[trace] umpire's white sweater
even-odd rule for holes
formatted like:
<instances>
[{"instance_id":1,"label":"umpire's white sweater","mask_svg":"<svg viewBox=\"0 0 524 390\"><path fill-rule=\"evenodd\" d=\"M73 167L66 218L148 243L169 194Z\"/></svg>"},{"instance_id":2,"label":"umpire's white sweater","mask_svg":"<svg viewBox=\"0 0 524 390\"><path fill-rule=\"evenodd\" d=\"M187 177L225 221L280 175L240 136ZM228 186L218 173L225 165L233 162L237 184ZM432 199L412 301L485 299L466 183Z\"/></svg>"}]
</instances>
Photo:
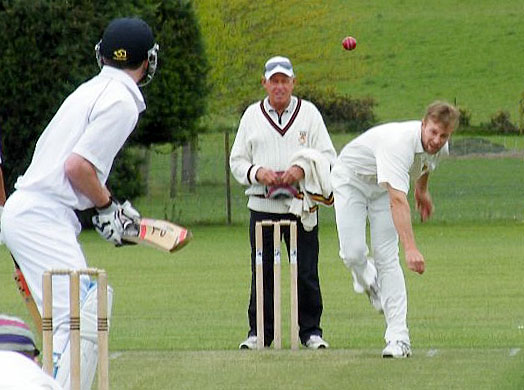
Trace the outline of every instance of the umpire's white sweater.
<instances>
[{"instance_id":1,"label":"umpire's white sweater","mask_svg":"<svg viewBox=\"0 0 524 390\"><path fill-rule=\"evenodd\" d=\"M305 148L315 149L324 155L333 167L336 157L336 153L320 113L312 103L293 96L289 108L289 115L285 116L287 120L280 125L275 119L275 114L270 113L268 98L251 105L246 110L241 119L238 130L232 149L230 159L231 170L235 178L239 183L249 186L245 192L249 197L248 208L255 211L267 212L280 214L289 213L289 206L282 199L264 199L264 185L257 182L255 176L258 169L262 167L271 169L275 171L285 171L290 167L291 157L298 151Z\"/></svg>"}]
</instances>

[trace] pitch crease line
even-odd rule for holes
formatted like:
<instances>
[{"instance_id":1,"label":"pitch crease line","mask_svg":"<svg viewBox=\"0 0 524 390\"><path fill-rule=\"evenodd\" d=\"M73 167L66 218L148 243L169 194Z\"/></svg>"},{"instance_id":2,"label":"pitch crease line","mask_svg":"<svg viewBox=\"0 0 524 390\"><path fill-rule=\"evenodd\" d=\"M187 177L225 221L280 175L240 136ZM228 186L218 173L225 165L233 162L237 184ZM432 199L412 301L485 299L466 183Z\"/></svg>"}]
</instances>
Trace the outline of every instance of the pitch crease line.
<instances>
[{"instance_id":1,"label":"pitch crease line","mask_svg":"<svg viewBox=\"0 0 524 390\"><path fill-rule=\"evenodd\" d=\"M111 359L109 360L114 360L119 358L119 357L123 356L123 352L114 352L112 353L111 353L109 358Z\"/></svg>"}]
</instances>

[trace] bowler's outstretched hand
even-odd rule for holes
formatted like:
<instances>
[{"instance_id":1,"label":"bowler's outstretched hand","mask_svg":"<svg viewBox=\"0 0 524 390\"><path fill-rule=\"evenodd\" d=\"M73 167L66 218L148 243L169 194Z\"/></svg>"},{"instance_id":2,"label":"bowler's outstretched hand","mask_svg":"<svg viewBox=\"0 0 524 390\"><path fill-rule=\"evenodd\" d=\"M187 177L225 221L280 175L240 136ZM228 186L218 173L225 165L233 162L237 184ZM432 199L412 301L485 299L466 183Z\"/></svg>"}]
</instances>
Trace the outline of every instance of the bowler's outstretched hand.
<instances>
[{"instance_id":1,"label":"bowler's outstretched hand","mask_svg":"<svg viewBox=\"0 0 524 390\"><path fill-rule=\"evenodd\" d=\"M424 222L430 218L433 213L434 209L433 203L430 195L428 191L421 191L415 190L414 196L415 198L415 202L416 208L419 212L421 217L421 221Z\"/></svg>"}]
</instances>

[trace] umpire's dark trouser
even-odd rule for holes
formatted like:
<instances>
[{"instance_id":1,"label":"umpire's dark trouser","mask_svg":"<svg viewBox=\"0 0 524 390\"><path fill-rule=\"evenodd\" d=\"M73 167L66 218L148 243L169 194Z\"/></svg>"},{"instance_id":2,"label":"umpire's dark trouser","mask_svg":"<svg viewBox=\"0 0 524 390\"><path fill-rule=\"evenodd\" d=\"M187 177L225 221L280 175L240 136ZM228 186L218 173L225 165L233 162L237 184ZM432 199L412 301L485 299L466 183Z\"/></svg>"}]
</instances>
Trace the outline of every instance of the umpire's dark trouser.
<instances>
[{"instance_id":1,"label":"umpire's dark trouser","mask_svg":"<svg viewBox=\"0 0 524 390\"><path fill-rule=\"evenodd\" d=\"M318 225L310 232L305 231L299 219L291 214L276 214L251 211L250 223L251 261L252 276L251 281L251 294L248 312L250 330L248 335L256 335L256 285L255 262L255 225L257 221L268 220L297 220L297 251L298 273L298 301L299 335L302 343L306 342L311 335L322 335L322 330L319 325L323 307L318 274L318 256L319 252L318 231ZM264 338L266 347L271 345L274 336L273 331L274 312L273 307L273 254L274 248L272 227L264 227L263 232L264 321L265 325L265 331ZM281 232L289 252L290 239L288 226L281 226ZM283 277L283 282L287 279Z\"/></svg>"}]
</instances>

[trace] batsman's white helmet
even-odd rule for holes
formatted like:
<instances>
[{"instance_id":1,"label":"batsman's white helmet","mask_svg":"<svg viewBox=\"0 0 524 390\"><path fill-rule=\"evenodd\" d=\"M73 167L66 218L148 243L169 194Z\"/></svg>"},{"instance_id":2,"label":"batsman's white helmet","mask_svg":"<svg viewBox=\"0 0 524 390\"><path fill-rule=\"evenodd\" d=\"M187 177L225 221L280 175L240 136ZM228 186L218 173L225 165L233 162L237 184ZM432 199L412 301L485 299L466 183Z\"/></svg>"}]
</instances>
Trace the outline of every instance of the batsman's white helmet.
<instances>
[{"instance_id":1,"label":"batsman's white helmet","mask_svg":"<svg viewBox=\"0 0 524 390\"><path fill-rule=\"evenodd\" d=\"M107 59L114 65L120 68L130 68L140 65L144 60L148 59L148 68L143 80L138 84L141 86L148 84L152 79L156 71L159 46L155 43L152 31L148 24L140 18L119 18L111 21L105 30L102 39L95 47L97 62L100 67L104 66L103 58Z\"/></svg>"}]
</instances>

